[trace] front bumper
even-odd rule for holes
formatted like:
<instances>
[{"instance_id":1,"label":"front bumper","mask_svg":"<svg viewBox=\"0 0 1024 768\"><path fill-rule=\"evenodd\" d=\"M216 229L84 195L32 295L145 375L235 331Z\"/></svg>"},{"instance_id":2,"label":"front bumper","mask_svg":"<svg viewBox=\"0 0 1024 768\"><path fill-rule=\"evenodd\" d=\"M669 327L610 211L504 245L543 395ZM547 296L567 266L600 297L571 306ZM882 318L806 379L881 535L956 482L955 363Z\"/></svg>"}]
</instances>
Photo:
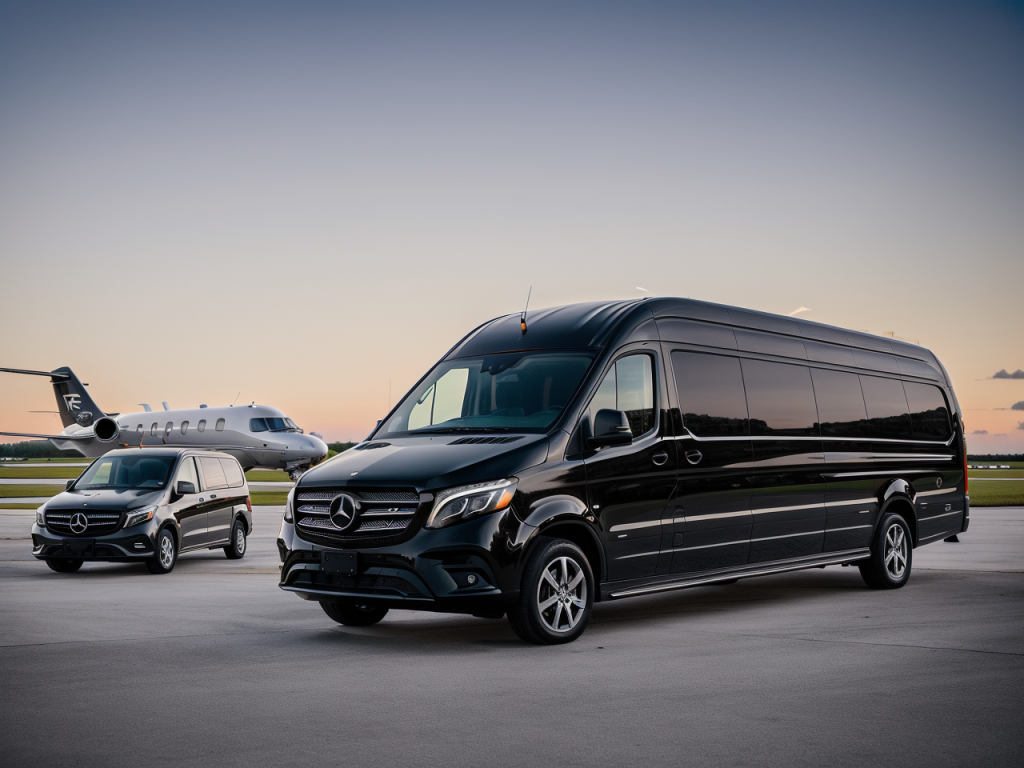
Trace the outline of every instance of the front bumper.
<instances>
[{"instance_id":1,"label":"front bumper","mask_svg":"<svg viewBox=\"0 0 1024 768\"><path fill-rule=\"evenodd\" d=\"M156 551L150 525L142 525L118 531L104 536L92 537L67 537L56 534L34 524L32 528L33 556L38 559L57 558L71 558L92 561L121 562L132 562L152 557Z\"/></svg>"},{"instance_id":2,"label":"front bumper","mask_svg":"<svg viewBox=\"0 0 1024 768\"><path fill-rule=\"evenodd\" d=\"M492 515L440 530L422 529L406 541L389 546L362 549L346 547L345 553L355 553L355 567L350 573L331 572L323 566L323 553L337 553L343 551L306 542L296 535L292 524L284 522L277 545L283 560L279 587L307 600L326 601L350 598L369 599L388 606L406 609L500 616L519 594L512 587L517 584L515 536L509 537L508 524L518 525L511 513Z\"/></svg>"}]
</instances>

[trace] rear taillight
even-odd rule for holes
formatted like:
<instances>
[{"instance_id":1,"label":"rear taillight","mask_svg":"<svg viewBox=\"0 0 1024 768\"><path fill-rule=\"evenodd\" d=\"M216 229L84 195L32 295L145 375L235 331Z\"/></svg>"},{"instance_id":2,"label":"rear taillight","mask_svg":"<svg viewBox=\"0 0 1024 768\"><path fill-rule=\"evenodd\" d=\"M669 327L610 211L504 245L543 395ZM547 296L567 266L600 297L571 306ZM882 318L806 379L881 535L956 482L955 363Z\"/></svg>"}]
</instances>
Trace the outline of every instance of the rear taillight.
<instances>
[{"instance_id":1,"label":"rear taillight","mask_svg":"<svg viewBox=\"0 0 1024 768\"><path fill-rule=\"evenodd\" d=\"M246 500L246 504L248 512L251 513L252 511L252 507L250 497L247 496Z\"/></svg>"},{"instance_id":2,"label":"rear taillight","mask_svg":"<svg viewBox=\"0 0 1024 768\"><path fill-rule=\"evenodd\" d=\"M963 463L964 477L964 492L966 496L969 493L968 488L968 473L967 450L966 431L962 416L961 418L962 440Z\"/></svg>"}]
</instances>

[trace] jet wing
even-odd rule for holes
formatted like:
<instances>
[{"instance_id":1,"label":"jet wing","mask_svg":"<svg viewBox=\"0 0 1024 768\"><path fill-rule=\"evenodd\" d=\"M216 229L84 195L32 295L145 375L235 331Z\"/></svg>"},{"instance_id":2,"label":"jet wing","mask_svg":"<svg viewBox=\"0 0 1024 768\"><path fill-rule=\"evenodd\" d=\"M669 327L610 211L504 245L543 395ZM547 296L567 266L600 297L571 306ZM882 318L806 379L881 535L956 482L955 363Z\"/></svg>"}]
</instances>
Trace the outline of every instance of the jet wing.
<instances>
[{"instance_id":1,"label":"jet wing","mask_svg":"<svg viewBox=\"0 0 1024 768\"><path fill-rule=\"evenodd\" d=\"M61 440L95 440L95 435L58 435L46 434L24 433L15 433L0 431L0 435L9 436L25 437L42 439Z\"/></svg>"}]
</instances>

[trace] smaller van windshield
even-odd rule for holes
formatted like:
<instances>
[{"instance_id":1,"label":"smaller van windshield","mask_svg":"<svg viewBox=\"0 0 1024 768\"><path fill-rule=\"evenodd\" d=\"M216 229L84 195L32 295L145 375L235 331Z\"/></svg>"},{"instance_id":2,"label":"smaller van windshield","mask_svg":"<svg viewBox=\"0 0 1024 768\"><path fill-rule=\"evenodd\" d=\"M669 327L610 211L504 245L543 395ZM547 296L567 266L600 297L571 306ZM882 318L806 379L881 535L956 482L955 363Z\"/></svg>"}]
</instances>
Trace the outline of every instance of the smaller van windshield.
<instances>
[{"instance_id":1,"label":"smaller van windshield","mask_svg":"<svg viewBox=\"0 0 1024 768\"><path fill-rule=\"evenodd\" d=\"M106 488L146 488L159 489L165 486L176 459L176 456L155 456L141 455L106 457L100 458L87 469L75 484L75 490Z\"/></svg>"},{"instance_id":2,"label":"smaller van windshield","mask_svg":"<svg viewBox=\"0 0 1024 768\"><path fill-rule=\"evenodd\" d=\"M265 417L267 418L251 418L249 421L250 431L255 433L267 431L274 432L302 432L290 418Z\"/></svg>"},{"instance_id":3,"label":"smaller van windshield","mask_svg":"<svg viewBox=\"0 0 1024 768\"><path fill-rule=\"evenodd\" d=\"M508 353L453 360L441 363L411 392L377 433L402 433L411 434L504 431L541 432L549 428L568 404L594 360L592 353L572 351Z\"/></svg>"}]
</instances>

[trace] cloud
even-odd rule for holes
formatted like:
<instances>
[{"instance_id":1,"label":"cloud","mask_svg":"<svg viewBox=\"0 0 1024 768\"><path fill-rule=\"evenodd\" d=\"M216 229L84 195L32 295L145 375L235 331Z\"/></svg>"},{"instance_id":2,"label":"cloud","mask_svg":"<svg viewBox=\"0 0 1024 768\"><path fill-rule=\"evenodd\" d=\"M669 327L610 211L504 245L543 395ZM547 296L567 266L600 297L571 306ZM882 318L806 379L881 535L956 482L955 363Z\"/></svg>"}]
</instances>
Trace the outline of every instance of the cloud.
<instances>
[{"instance_id":1,"label":"cloud","mask_svg":"<svg viewBox=\"0 0 1024 768\"><path fill-rule=\"evenodd\" d=\"M992 375L992 379L1024 379L1024 370L1017 369L1013 374L1007 372L1005 368Z\"/></svg>"},{"instance_id":2,"label":"cloud","mask_svg":"<svg viewBox=\"0 0 1024 768\"><path fill-rule=\"evenodd\" d=\"M985 435L989 434L987 430L975 430L971 433L974 435Z\"/></svg>"},{"instance_id":3,"label":"cloud","mask_svg":"<svg viewBox=\"0 0 1024 768\"><path fill-rule=\"evenodd\" d=\"M1010 406L1010 410L1020 411L1024 411L1024 401L1020 401Z\"/></svg>"},{"instance_id":4,"label":"cloud","mask_svg":"<svg viewBox=\"0 0 1024 768\"><path fill-rule=\"evenodd\" d=\"M998 433L993 436L995 437L1005 437L1009 436L1005 433Z\"/></svg>"}]
</instances>

